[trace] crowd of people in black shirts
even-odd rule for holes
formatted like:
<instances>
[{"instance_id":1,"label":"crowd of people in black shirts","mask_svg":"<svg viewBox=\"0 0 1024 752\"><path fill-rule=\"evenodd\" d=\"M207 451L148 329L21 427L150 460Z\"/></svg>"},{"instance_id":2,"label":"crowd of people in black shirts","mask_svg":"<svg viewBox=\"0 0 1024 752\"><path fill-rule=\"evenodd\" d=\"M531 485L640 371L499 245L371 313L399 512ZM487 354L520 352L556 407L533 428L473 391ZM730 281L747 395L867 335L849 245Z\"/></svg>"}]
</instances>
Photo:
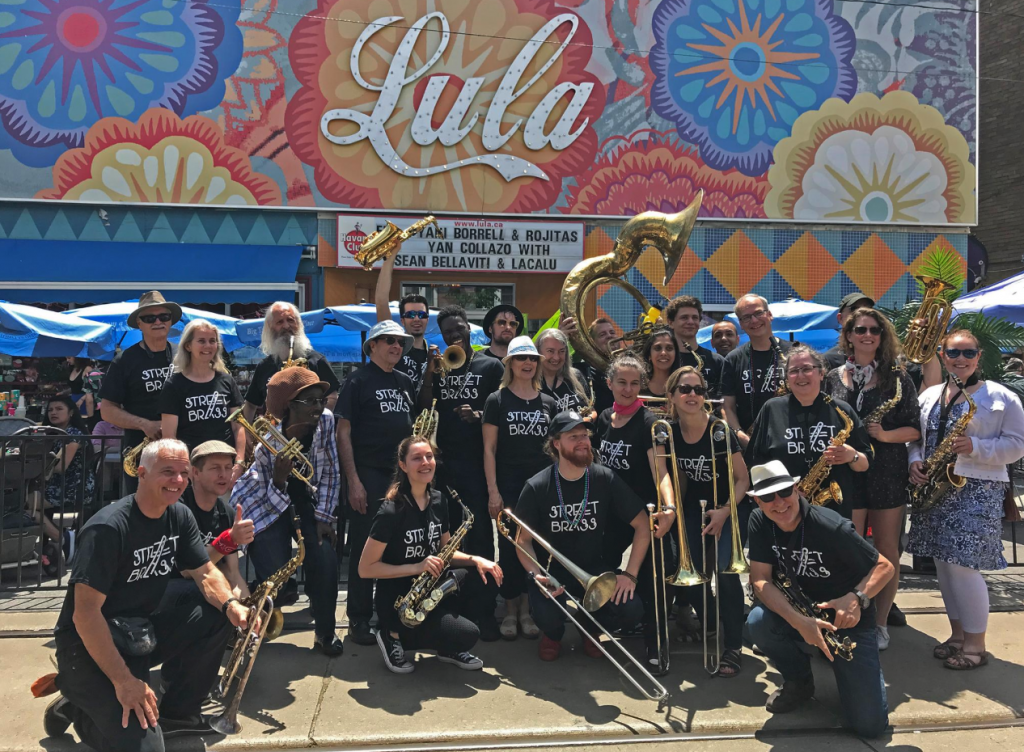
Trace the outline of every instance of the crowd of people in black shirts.
<instances>
[{"instance_id":1,"label":"crowd of people in black shirts","mask_svg":"<svg viewBox=\"0 0 1024 752\"><path fill-rule=\"evenodd\" d=\"M118 356L103 383L103 417L126 430L128 444L149 438L133 494L97 513L80 531L80 549L57 630L58 697L45 712L47 733L62 734L70 724L95 749L161 749L163 734L209 732L199 712L231 630L249 618L237 552L244 547L260 582L287 562L298 529L306 542L305 583L314 623L313 647L333 657L345 649L336 631L339 535L347 527L349 640L379 646L388 671L412 673L415 651L433 651L439 661L472 671L484 665L471 651L478 640L537 639L540 660L556 661L562 653L567 620L554 601L582 597L583 587L556 558L545 572L531 530L588 573L615 572L615 595L593 615L606 630L642 634L647 665L658 670L659 620L654 590L682 546L718 567L717 604L706 605L702 587L671 587L678 640L721 634L720 678L742 674L744 645L764 652L784 678L765 706L773 713L790 712L815 694L807 643L831 661L848 725L863 737L879 736L889 722L879 652L889 647L888 627L903 617L894 606L908 482L924 481L921 464L965 407L965 391L981 408L957 444L956 472L968 480L933 508L912 517L909 551L934 558L952 633L933 652L951 670L971 670L986 664L987 589L979 571L1004 567L999 529L1007 465L1024 455L1024 411L1012 392L978 377L979 344L968 331L952 331L942 341L941 364L964 385L945 380L938 360L909 369L891 324L865 295L848 295L839 310L839 349L825 354L774 337L769 302L753 294L738 299L734 310L748 343L728 321L715 326L712 351L695 342L704 310L691 295L672 299L641 351L617 353L605 372L570 360L569 336L582 324L570 319L530 340L515 306L496 306L483 321L491 346L474 351L466 311L451 305L436 312L442 339L467 353L465 364L449 370L424 338L429 313L426 299L412 294L400 300L398 324L387 309L393 258L385 261L376 298L379 321L365 337L366 363L339 385L327 361L310 347L295 306L277 302L266 314L262 362L244 399L224 371L215 328L198 321L187 326L176 354L166 338L181 309L151 292L131 319L144 339ZM224 418L240 405L249 420L264 407L288 439L298 439L312 469L308 483L294 477L291 460L260 447L246 460L247 436ZM395 602L423 572L438 578L448 567L458 589L414 628L400 618ZM739 575L723 571L733 557L729 497L736 497L741 546L747 547L753 603L749 613ZM808 503L796 485L821 459L842 494L821 506ZM518 546L495 534L492 520L507 508L523 523ZM671 424L677 468L654 445L652 428L659 419ZM828 631L857 643L851 661L837 660L822 635ZM593 341L607 353L616 328L602 317L588 324ZM782 575L815 606L808 614L794 607L776 584ZM160 661L167 686L160 706L142 678ZM437 413L436 435L413 435L414 419L426 409ZM652 536L669 550L654 577ZM440 558L455 532L465 533L459 552ZM729 424L728 443L714 433L716 415ZM290 349L307 367L282 368ZM290 585L277 603L294 603L298 591ZM601 657L592 640L584 639L584 653ZM185 649L195 670L180 670Z\"/></svg>"}]
</instances>

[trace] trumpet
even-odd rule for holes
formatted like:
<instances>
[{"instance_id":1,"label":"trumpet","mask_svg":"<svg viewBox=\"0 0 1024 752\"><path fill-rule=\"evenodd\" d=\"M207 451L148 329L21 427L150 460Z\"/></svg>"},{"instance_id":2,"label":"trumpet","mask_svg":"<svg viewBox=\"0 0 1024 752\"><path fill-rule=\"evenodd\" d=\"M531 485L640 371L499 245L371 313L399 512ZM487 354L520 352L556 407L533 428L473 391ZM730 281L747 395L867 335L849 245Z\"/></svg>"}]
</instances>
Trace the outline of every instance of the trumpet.
<instances>
[{"instance_id":1,"label":"trumpet","mask_svg":"<svg viewBox=\"0 0 1024 752\"><path fill-rule=\"evenodd\" d=\"M435 442L439 418L436 408L437 399L434 399L430 408L426 408L418 415L413 424L412 431L412 436L423 436L428 438L432 443Z\"/></svg>"},{"instance_id":2,"label":"trumpet","mask_svg":"<svg viewBox=\"0 0 1024 752\"><path fill-rule=\"evenodd\" d=\"M225 421L231 423L238 423L273 455L283 454L291 459L293 463L291 474L306 485L314 494L318 490L312 483L314 469L310 461L302 452L301 443L296 439L287 439L283 433L274 425L273 417L268 415L261 416L251 423L245 419L242 409L238 408ZM275 441L281 443L280 447L275 446L266 438L267 434Z\"/></svg>"},{"instance_id":3,"label":"trumpet","mask_svg":"<svg viewBox=\"0 0 1024 752\"><path fill-rule=\"evenodd\" d=\"M123 458L123 472L130 477L134 478L138 476L138 467L142 452L152 441L149 437L145 437L138 445L125 451Z\"/></svg>"},{"instance_id":4,"label":"trumpet","mask_svg":"<svg viewBox=\"0 0 1024 752\"><path fill-rule=\"evenodd\" d=\"M496 520L498 531L539 568L542 574L548 581L548 586L542 586L533 574L534 583L552 592L561 587L549 570L540 563L534 555L519 542L519 537L524 531L549 554L550 560L556 561L584 587L584 595L581 602L566 591L566 597L575 604L577 612L586 615L610 640L610 645L614 645L623 656L630 661L651 684L653 689L645 688L604 646L598 637L594 636L556 597L551 600L586 638L591 640L604 655L637 690L647 698L658 702L659 713L667 705L670 693L654 676L607 631L593 615L613 597L616 586L616 575L611 572L595 575L590 575L565 557L509 510L503 508ZM519 528L514 536L510 531L509 524L515 524Z\"/></svg>"},{"instance_id":5,"label":"trumpet","mask_svg":"<svg viewBox=\"0 0 1024 752\"><path fill-rule=\"evenodd\" d=\"M438 364L443 374L448 374L463 367L467 360L467 355L464 349L458 345L449 345L440 356L440 363Z\"/></svg>"},{"instance_id":6,"label":"trumpet","mask_svg":"<svg viewBox=\"0 0 1024 752\"><path fill-rule=\"evenodd\" d=\"M909 360L917 364L927 363L935 356L937 346L949 323L953 310L952 304L943 297L944 293L955 288L951 284L941 279L924 276L915 277L920 281L925 289L924 297L916 314L908 326L903 345L904 353Z\"/></svg>"}]
</instances>

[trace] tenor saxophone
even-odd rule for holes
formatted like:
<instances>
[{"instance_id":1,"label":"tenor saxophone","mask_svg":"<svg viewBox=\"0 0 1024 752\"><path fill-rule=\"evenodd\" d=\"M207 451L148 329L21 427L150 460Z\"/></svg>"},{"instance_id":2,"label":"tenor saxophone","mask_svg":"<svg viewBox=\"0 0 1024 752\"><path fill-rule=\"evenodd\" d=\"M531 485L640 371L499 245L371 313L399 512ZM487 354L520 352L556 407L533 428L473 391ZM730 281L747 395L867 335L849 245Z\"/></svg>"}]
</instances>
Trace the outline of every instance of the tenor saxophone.
<instances>
[{"instance_id":1,"label":"tenor saxophone","mask_svg":"<svg viewBox=\"0 0 1024 752\"><path fill-rule=\"evenodd\" d=\"M930 510L954 488L961 488L968 482L965 477L957 475L954 471L956 455L953 449L953 442L964 434L977 409L976 404L966 390L963 384L955 375L951 377L962 392L968 405L968 409L947 433L937 448L923 463L921 472L928 477L928 481L921 485L911 483L908 487L912 509L918 512Z\"/></svg>"},{"instance_id":2,"label":"tenor saxophone","mask_svg":"<svg viewBox=\"0 0 1024 752\"><path fill-rule=\"evenodd\" d=\"M833 501L837 505L843 504L843 496L839 484L835 481L827 482L832 466L828 464L823 452L804 478L798 484L799 491L812 505L821 506ZM841 409L835 405L831 397L827 395L823 397L827 403L832 405L845 425L830 441L830 446L841 446L846 443L853 430L853 420Z\"/></svg>"},{"instance_id":3,"label":"tenor saxophone","mask_svg":"<svg viewBox=\"0 0 1024 752\"><path fill-rule=\"evenodd\" d=\"M462 507L463 521L446 545L435 555L444 561L445 567L439 576L435 576L425 571L416 577L410 590L404 595L395 600L395 608L403 625L409 628L414 628L420 626L445 597L458 591L458 582L450 576L450 563L466 535L473 525L474 517L454 490L449 488L449 496Z\"/></svg>"}]
</instances>

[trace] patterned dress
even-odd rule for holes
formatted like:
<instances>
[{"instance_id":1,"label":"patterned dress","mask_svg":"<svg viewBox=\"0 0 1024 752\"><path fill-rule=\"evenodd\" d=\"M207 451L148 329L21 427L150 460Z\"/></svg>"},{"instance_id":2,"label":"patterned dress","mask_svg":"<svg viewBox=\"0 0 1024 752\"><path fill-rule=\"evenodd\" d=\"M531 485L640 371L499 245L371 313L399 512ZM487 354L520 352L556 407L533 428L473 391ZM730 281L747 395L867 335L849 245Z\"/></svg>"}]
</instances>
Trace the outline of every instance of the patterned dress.
<instances>
[{"instance_id":1,"label":"patterned dress","mask_svg":"<svg viewBox=\"0 0 1024 752\"><path fill-rule=\"evenodd\" d=\"M84 501L86 508L90 505L94 495L94 476L90 468L86 469L85 462L89 441L81 441L69 467L63 473L53 472L46 484L46 499L49 506L58 507L68 512L76 510L79 501ZM67 427L67 434L74 436L83 436L82 431L73 427ZM82 477L85 473L84 494Z\"/></svg>"},{"instance_id":2,"label":"patterned dress","mask_svg":"<svg viewBox=\"0 0 1024 752\"><path fill-rule=\"evenodd\" d=\"M1008 567L1003 555L1002 532L1003 500L1006 488L1006 482L968 478L965 487L951 491L929 511L913 512L907 551L920 556L930 556L936 559L976 570L999 570ZM925 456L929 457L936 448L940 411L940 406L937 401L928 417ZM948 425L953 425L967 409L966 403L960 402L951 409L948 416Z\"/></svg>"}]
</instances>

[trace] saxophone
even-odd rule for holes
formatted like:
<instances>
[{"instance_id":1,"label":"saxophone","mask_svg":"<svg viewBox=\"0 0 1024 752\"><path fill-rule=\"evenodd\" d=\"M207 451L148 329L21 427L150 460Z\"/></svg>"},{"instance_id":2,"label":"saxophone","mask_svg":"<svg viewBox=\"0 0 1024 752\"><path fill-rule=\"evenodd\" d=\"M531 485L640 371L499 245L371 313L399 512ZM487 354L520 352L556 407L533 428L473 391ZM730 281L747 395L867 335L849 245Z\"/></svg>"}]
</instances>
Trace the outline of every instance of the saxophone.
<instances>
[{"instance_id":1,"label":"saxophone","mask_svg":"<svg viewBox=\"0 0 1024 752\"><path fill-rule=\"evenodd\" d=\"M463 522L446 544L436 555L445 562L445 569L437 577L425 571L416 577L408 593L398 598L395 603L395 608L403 625L409 628L414 628L420 626L445 597L458 591L458 583L451 575L449 569L451 561L462 541L472 526L475 517L462 502L459 496L453 489L449 488L448 495L463 508Z\"/></svg>"},{"instance_id":2,"label":"saxophone","mask_svg":"<svg viewBox=\"0 0 1024 752\"><path fill-rule=\"evenodd\" d=\"M895 384L895 389L894 396L877 407L864 419L864 424L873 423L880 423L883 417L896 407L901 400L902 396L902 390L900 372L898 366L893 365L893 371L897 373Z\"/></svg>"},{"instance_id":3,"label":"saxophone","mask_svg":"<svg viewBox=\"0 0 1024 752\"><path fill-rule=\"evenodd\" d=\"M797 612L809 617L829 621L823 610L818 608L803 592L796 583L780 571L776 570L773 573L773 583L782 593ZM836 634L823 628L822 634L826 644L835 655L847 661L853 661L853 651L858 645L847 636L840 640Z\"/></svg>"},{"instance_id":4,"label":"saxophone","mask_svg":"<svg viewBox=\"0 0 1024 752\"><path fill-rule=\"evenodd\" d=\"M827 480L832 466L827 463L824 452L818 459L798 485L798 490L813 505L822 506L830 502L840 505L843 501L843 497L840 487L836 481L829 482L827 487L821 488ZM846 443L853 431L853 421L844 411L834 404L831 396L825 395L824 399L828 404L832 404L837 413L844 423L844 428L831 439L830 446L840 446Z\"/></svg>"},{"instance_id":5,"label":"saxophone","mask_svg":"<svg viewBox=\"0 0 1024 752\"><path fill-rule=\"evenodd\" d=\"M772 375L779 380L776 391L776 396L784 396L789 393L789 387L785 372L786 366L786 360L777 337L772 336L770 341L776 354L776 367L780 371L776 374ZM751 375L752 380L754 375Z\"/></svg>"},{"instance_id":6,"label":"saxophone","mask_svg":"<svg viewBox=\"0 0 1024 752\"><path fill-rule=\"evenodd\" d=\"M912 510L919 512L930 510L954 488L961 488L968 482L965 477L957 475L954 471L956 454L953 450L953 442L964 434L976 411L976 404L966 390L963 383L955 376L950 376L962 392L968 405L967 411L946 434L936 450L924 461L921 472L928 477L928 481L921 485L911 483L908 488Z\"/></svg>"}]
</instances>

